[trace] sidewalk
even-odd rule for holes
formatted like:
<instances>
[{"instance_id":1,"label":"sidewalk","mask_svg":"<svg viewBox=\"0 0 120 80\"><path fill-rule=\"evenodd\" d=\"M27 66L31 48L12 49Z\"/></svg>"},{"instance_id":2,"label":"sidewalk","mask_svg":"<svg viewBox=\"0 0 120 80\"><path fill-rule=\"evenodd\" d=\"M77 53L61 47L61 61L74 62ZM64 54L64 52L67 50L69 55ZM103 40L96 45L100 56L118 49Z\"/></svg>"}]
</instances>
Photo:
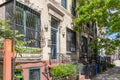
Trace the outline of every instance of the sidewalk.
<instances>
[{"instance_id":1,"label":"sidewalk","mask_svg":"<svg viewBox=\"0 0 120 80\"><path fill-rule=\"evenodd\" d=\"M101 74L96 75L92 80L120 80L120 67L116 67L118 66L115 67L111 69L112 68L109 69L105 72L104 72Z\"/></svg>"},{"instance_id":2,"label":"sidewalk","mask_svg":"<svg viewBox=\"0 0 120 80\"><path fill-rule=\"evenodd\" d=\"M115 60L113 63L118 67L120 67L120 60Z\"/></svg>"}]
</instances>

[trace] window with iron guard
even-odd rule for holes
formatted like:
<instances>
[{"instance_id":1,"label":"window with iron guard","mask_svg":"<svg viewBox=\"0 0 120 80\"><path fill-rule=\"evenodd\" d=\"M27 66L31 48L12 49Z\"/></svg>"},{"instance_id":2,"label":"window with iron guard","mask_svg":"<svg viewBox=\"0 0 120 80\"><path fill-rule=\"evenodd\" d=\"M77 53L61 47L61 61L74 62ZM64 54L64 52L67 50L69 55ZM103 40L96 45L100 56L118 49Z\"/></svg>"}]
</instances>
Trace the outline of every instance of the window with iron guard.
<instances>
[{"instance_id":1,"label":"window with iron guard","mask_svg":"<svg viewBox=\"0 0 120 80\"><path fill-rule=\"evenodd\" d=\"M74 52L76 52L76 32L72 31L71 29L67 28L67 35L66 33L67 39L67 51Z\"/></svg>"},{"instance_id":2,"label":"window with iron guard","mask_svg":"<svg viewBox=\"0 0 120 80\"><path fill-rule=\"evenodd\" d=\"M30 68L29 71L29 80L41 80L40 77L40 68Z\"/></svg>"},{"instance_id":3,"label":"window with iron guard","mask_svg":"<svg viewBox=\"0 0 120 80\"><path fill-rule=\"evenodd\" d=\"M61 0L61 4L66 10L67 8L67 0Z\"/></svg>"},{"instance_id":4,"label":"window with iron guard","mask_svg":"<svg viewBox=\"0 0 120 80\"><path fill-rule=\"evenodd\" d=\"M20 34L24 34L24 38L21 39L25 42L30 42L28 43L24 46L33 47L40 47L40 15L39 13L24 5L18 2L16 2L16 17L15 15L16 23L16 30L18 30ZM12 23L13 11L13 3L12 3L6 6L6 18L7 20L11 20Z\"/></svg>"},{"instance_id":5,"label":"window with iron guard","mask_svg":"<svg viewBox=\"0 0 120 80\"><path fill-rule=\"evenodd\" d=\"M88 51L88 44L87 46L88 41L87 43L87 38L83 36L82 35L81 47L83 53L87 53Z\"/></svg>"}]
</instances>

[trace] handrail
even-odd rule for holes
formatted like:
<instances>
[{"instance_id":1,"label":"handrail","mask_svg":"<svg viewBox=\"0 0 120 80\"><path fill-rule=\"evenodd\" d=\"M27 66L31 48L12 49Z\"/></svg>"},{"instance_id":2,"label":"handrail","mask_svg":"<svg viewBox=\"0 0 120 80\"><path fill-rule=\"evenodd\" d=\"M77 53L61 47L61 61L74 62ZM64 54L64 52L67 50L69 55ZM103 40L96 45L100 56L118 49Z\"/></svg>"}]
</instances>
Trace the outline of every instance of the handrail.
<instances>
[{"instance_id":1,"label":"handrail","mask_svg":"<svg viewBox=\"0 0 120 80\"><path fill-rule=\"evenodd\" d=\"M70 57L67 55L63 53L57 53L53 55L52 53L49 53L49 63L51 64L60 63L58 64L63 63L67 63L71 61Z\"/></svg>"}]
</instances>

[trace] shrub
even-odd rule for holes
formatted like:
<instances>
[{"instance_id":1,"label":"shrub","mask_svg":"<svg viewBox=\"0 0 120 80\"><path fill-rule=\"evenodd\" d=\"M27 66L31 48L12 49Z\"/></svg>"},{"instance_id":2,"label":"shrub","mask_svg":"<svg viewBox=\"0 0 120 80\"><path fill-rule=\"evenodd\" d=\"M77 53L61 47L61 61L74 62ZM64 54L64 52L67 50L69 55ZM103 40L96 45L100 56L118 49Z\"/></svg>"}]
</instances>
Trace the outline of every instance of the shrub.
<instances>
[{"instance_id":1,"label":"shrub","mask_svg":"<svg viewBox=\"0 0 120 80\"><path fill-rule=\"evenodd\" d=\"M109 64L109 67L112 68L116 65L114 64Z\"/></svg>"},{"instance_id":2,"label":"shrub","mask_svg":"<svg viewBox=\"0 0 120 80\"><path fill-rule=\"evenodd\" d=\"M63 77L67 77L65 76L71 77L76 75L77 73L75 65L71 64L66 64L62 65L59 65L54 67L50 69L51 76L54 77L58 77L56 78Z\"/></svg>"}]
</instances>

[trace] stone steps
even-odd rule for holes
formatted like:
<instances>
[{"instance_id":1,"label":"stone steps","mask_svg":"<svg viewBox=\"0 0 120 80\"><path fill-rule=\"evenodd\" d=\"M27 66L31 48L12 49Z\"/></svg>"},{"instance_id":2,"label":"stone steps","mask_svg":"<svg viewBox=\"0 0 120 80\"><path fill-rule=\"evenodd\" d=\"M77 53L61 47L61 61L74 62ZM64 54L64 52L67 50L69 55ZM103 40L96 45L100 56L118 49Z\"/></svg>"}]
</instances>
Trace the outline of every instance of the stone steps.
<instances>
[{"instance_id":1,"label":"stone steps","mask_svg":"<svg viewBox=\"0 0 120 80\"><path fill-rule=\"evenodd\" d=\"M80 75L79 80L92 80L90 79L85 79L85 75Z\"/></svg>"}]
</instances>

